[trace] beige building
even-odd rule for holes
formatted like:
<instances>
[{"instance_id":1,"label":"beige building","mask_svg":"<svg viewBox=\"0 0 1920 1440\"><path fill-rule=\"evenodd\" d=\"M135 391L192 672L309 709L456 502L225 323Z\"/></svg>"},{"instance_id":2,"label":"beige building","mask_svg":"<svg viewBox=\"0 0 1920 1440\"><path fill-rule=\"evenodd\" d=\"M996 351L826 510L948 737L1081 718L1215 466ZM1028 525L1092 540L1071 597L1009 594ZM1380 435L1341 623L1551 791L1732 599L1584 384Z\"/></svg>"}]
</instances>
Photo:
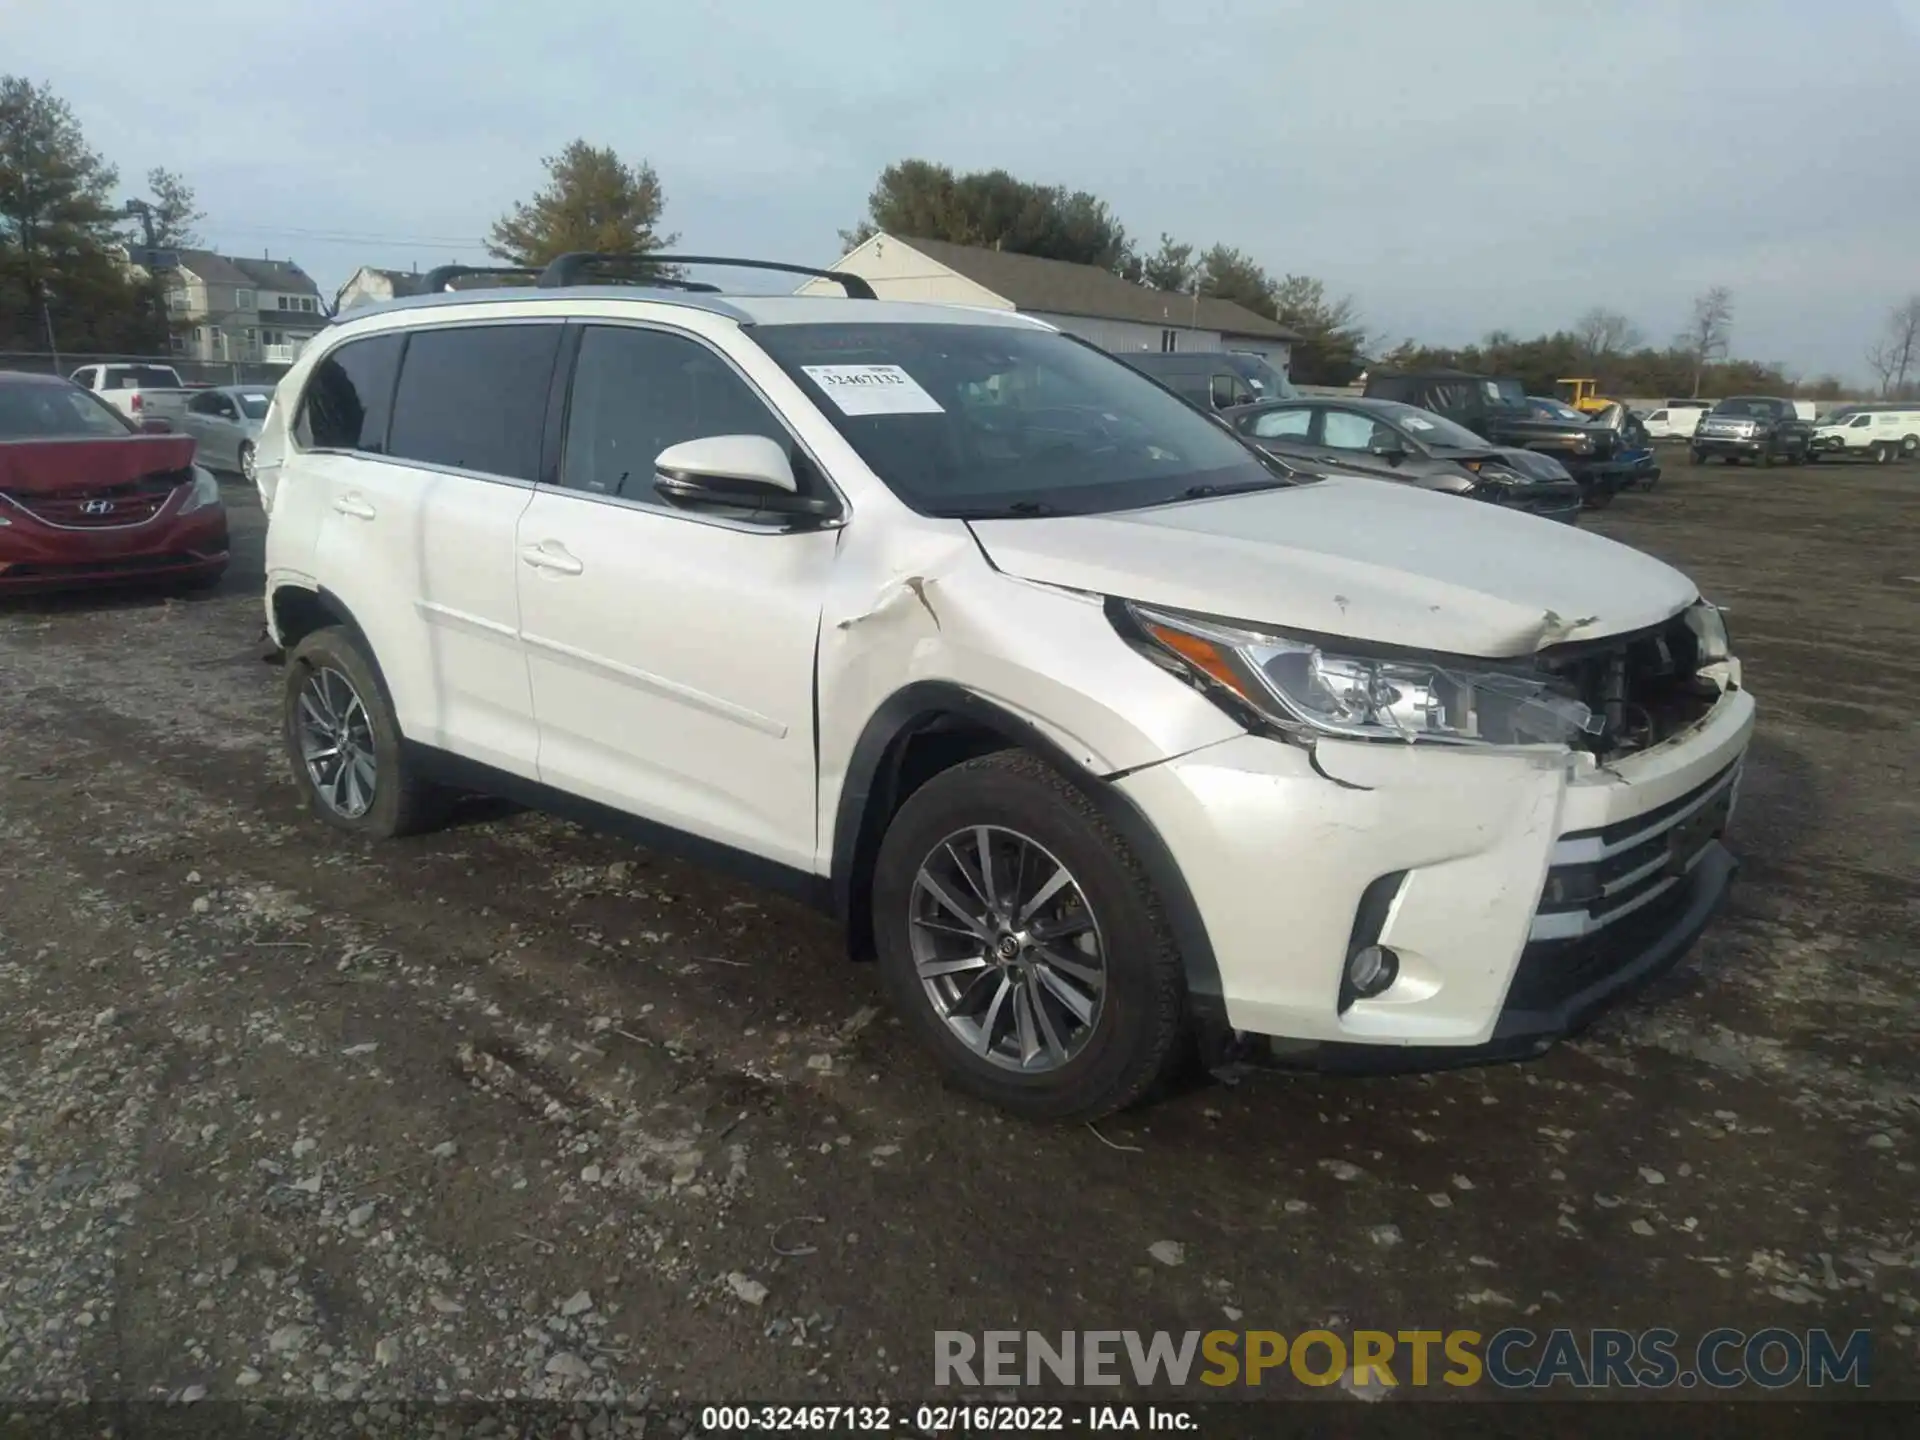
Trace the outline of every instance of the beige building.
<instances>
[{"instance_id":1,"label":"beige building","mask_svg":"<svg viewBox=\"0 0 1920 1440\"><path fill-rule=\"evenodd\" d=\"M1112 353L1212 351L1230 350L1257 353L1285 372L1296 333L1231 301L1154 290L1095 267L1038 257L881 233L844 255L833 267L864 277L881 298L1015 310L1055 325ZM815 280L800 288L802 293L839 294L833 282Z\"/></svg>"},{"instance_id":2,"label":"beige building","mask_svg":"<svg viewBox=\"0 0 1920 1440\"><path fill-rule=\"evenodd\" d=\"M328 323L329 314L312 279L293 262L221 256L209 251L184 249L173 252L177 264L162 271L169 316L176 328L175 349L184 357L200 361L292 364L306 344Z\"/></svg>"}]
</instances>

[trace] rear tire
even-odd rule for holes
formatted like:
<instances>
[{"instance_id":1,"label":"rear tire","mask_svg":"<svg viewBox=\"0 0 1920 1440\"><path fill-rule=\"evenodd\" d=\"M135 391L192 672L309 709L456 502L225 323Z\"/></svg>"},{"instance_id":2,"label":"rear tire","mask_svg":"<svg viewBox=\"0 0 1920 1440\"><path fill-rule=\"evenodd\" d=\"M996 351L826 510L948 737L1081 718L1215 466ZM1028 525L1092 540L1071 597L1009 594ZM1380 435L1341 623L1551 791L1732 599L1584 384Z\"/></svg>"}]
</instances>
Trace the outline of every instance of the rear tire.
<instances>
[{"instance_id":1,"label":"rear tire","mask_svg":"<svg viewBox=\"0 0 1920 1440\"><path fill-rule=\"evenodd\" d=\"M346 833L370 839L392 838L431 829L445 819L450 798L445 791L421 778L408 760L390 699L371 659L356 636L343 627L326 627L307 636L286 656L282 727L290 763L307 805L319 819Z\"/></svg>"},{"instance_id":2,"label":"rear tire","mask_svg":"<svg viewBox=\"0 0 1920 1440\"><path fill-rule=\"evenodd\" d=\"M1026 751L1001 751L948 769L917 789L894 816L881 843L873 880L873 920L882 977L896 1008L954 1087L1029 1120L1089 1120L1122 1109L1153 1092L1178 1067L1185 1030L1185 973L1162 905L1138 859L1087 796L1060 772Z\"/></svg>"},{"instance_id":3,"label":"rear tire","mask_svg":"<svg viewBox=\"0 0 1920 1440\"><path fill-rule=\"evenodd\" d=\"M1694 466L1704 466L1707 458L1703 451L1698 448L1690 447L1689 452L1689 463Z\"/></svg>"},{"instance_id":4,"label":"rear tire","mask_svg":"<svg viewBox=\"0 0 1920 1440\"><path fill-rule=\"evenodd\" d=\"M1908 435L1902 440L1900 450L1902 458L1911 460L1920 454L1920 435Z\"/></svg>"}]
</instances>

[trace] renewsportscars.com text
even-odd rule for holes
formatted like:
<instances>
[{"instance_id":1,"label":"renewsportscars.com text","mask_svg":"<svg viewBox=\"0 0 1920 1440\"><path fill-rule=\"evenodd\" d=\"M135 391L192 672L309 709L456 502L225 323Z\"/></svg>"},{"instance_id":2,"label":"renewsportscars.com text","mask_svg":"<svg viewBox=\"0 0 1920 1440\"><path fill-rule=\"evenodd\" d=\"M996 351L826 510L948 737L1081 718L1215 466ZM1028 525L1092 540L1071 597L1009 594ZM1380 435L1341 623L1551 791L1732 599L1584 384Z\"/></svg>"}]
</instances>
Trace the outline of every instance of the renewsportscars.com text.
<instances>
[{"instance_id":1,"label":"renewsportscars.com text","mask_svg":"<svg viewBox=\"0 0 1920 1440\"><path fill-rule=\"evenodd\" d=\"M1342 1381L1367 1386L1623 1389L1868 1386L1871 1372L1872 1336L1864 1331L1717 1328L1689 1341L1671 1329L1534 1330L1514 1327L1489 1334L1471 1330L1239 1331L934 1332L934 1385L999 1388L1026 1385L1181 1387L1194 1383L1219 1388L1295 1384L1318 1388Z\"/></svg>"}]
</instances>

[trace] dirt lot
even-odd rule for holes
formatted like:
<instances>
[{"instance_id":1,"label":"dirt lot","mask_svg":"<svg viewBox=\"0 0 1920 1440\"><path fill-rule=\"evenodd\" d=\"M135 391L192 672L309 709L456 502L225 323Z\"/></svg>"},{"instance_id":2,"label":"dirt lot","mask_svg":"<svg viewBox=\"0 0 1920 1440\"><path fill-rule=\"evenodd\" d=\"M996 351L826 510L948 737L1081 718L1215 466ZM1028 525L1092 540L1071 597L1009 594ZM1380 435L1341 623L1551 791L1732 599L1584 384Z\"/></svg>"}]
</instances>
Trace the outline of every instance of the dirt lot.
<instances>
[{"instance_id":1,"label":"dirt lot","mask_svg":"<svg viewBox=\"0 0 1920 1440\"><path fill-rule=\"evenodd\" d=\"M1914 717L1920 705L1920 469L1692 470L1679 465L1656 494L1627 496L1594 527L1677 562L1725 605L1762 715L1732 840L1747 866L1727 914L1678 973L1582 1038L1529 1065L1373 1081L1281 1076L1203 1087L1099 1130L1026 1128L943 1092L819 917L543 817L480 806L439 836L363 850L302 817L275 738L279 671L258 658L261 516L232 486L241 562L214 596L135 596L0 604L0 1398L649 1396L656 1404L746 1398L927 1399L937 1329L1643 1326L1873 1329L1873 1393L1917 1392L1920 1012L1914 993L1920 829Z\"/></svg>"}]
</instances>

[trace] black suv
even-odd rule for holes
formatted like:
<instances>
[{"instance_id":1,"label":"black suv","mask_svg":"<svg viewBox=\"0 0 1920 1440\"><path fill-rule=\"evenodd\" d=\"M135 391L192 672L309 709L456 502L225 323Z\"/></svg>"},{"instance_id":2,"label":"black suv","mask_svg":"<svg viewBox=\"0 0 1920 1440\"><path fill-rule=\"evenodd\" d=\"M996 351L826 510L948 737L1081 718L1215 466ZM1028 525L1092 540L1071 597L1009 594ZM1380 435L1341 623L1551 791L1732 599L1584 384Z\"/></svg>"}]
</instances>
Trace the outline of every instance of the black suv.
<instances>
[{"instance_id":1,"label":"black suv","mask_svg":"<svg viewBox=\"0 0 1920 1440\"><path fill-rule=\"evenodd\" d=\"M1586 506L1598 509L1610 503L1615 493L1635 477L1635 465L1622 461L1619 432L1585 419L1552 418L1535 414L1523 384L1518 378L1485 376L1454 370L1370 373L1365 388L1365 397L1400 401L1441 415L1497 446L1531 450L1557 459L1580 485Z\"/></svg>"},{"instance_id":2,"label":"black suv","mask_svg":"<svg viewBox=\"0 0 1920 1440\"><path fill-rule=\"evenodd\" d=\"M1240 405L1278 399L1293 399L1298 394L1285 375L1262 356L1246 352L1224 352L1116 353L1114 357L1152 378L1202 409L1223 410Z\"/></svg>"},{"instance_id":3,"label":"black suv","mask_svg":"<svg viewBox=\"0 0 1920 1440\"><path fill-rule=\"evenodd\" d=\"M1806 460L1812 445L1814 427L1800 418L1792 400L1751 396L1721 399L1702 417L1690 441L1690 460L1696 466L1717 455L1727 464L1738 464L1747 459L1767 467L1778 462L1798 464Z\"/></svg>"}]
</instances>

